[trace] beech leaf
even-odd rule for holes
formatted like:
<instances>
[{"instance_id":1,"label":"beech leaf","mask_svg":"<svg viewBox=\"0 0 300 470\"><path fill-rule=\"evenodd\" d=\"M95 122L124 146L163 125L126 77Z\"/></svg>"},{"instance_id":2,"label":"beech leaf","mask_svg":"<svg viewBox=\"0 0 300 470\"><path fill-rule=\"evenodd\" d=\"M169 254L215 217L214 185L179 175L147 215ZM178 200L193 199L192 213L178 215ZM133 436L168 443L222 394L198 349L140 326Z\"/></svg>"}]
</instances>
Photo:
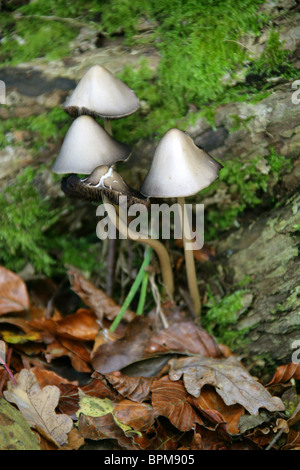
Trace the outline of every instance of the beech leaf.
<instances>
[{"instance_id":1,"label":"beech leaf","mask_svg":"<svg viewBox=\"0 0 300 470\"><path fill-rule=\"evenodd\" d=\"M163 377L154 381L151 387L153 409L158 416L163 416L169 419L173 426L174 426L181 431L190 431L195 425L195 423L204 424L193 407L187 402L188 394L182 382L182 381L171 382L168 376Z\"/></svg>"},{"instance_id":2,"label":"beech leaf","mask_svg":"<svg viewBox=\"0 0 300 470\"><path fill-rule=\"evenodd\" d=\"M29 308L29 298L26 286L23 280L16 274L8 270L2 266L0 266L0 315L11 312L18 312L26 310Z\"/></svg>"},{"instance_id":3,"label":"beech leaf","mask_svg":"<svg viewBox=\"0 0 300 470\"><path fill-rule=\"evenodd\" d=\"M300 378L300 364L291 362L291 363L279 366L276 370L274 375L271 380L267 385L268 386L277 384L281 383L285 383L289 381L293 378L297 380L298 379Z\"/></svg>"},{"instance_id":4,"label":"beech leaf","mask_svg":"<svg viewBox=\"0 0 300 470\"><path fill-rule=\"evenodd\" d=\"M207 358L195 356L169 360L170 368L169 375L171 380L176 381L183 377L184 384L187 391L194 397L199 397L203 386L207 384L214 386L217 392L228 406L238 403L244 407L251 414L257 415L260 408L265 408L270 411L285 411L285 406L279 397L274 397L267 391L265 387L252 377L239 361L234 356L224 359Z\"/></svg>"},{"instance_id":5,"label":"beech leaf","mask_svg":"<svg viewBox=\"0 0 300 470\"><path fill-rule=\"evenodd\" d=\"M197 326L191 321L175 323L168 328L162 330L151 339L150 343L145 350L145 353L149 354L164 353L172 351L185 353L200 354L207 357L211 356L214 357L219 357L221 354L217 344L212 336L203 329Z\"/></svg>"},{"instance_id":6,"label":"beech leaf","mask_svg":"<svg viewBox=\"0 0 300 470\"><path fill-rule=\"evenodd\" d=\"M78 272L74 269L70 269L68 273L70 280L72 289L82 300L82 301L94 311L100 321L105 317L110 320L113 320L119 312L121 307L101 289L94 287L96 286L86 279ZM127 310L123 318L128 321L130 321L135 317L135 313L133 311Z\"/></svg>"},{"instance_id":7,"label":"beech leaf","mask_svg":"<svg viewBox=\"0 0 300 470\"><path fill-rule=\"evenodd\" d=\"M29 424L49 440L55 443L58 447L67 444L68 440L67 435L73 427L73 421L69 416L62 414L56 414L55 409L58 404L60 393L58 386L47 386L41 389L32 371L27 369L22 369L17 376L17 386L15 386L9 381L7 385L7 391L2 392L8 402L15 403L26 420Z\"/></svg>"}]
</instances>

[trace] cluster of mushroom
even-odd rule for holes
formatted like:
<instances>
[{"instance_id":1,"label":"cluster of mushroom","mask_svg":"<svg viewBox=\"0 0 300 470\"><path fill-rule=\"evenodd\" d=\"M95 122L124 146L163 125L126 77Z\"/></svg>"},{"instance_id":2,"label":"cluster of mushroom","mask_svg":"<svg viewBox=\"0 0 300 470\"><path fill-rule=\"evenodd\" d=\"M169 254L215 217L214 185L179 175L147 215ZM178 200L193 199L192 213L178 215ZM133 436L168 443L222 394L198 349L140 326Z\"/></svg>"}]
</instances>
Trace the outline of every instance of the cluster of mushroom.
<instances>
[{"instance_id":1,"label":"cluster of mushroom","mask_svg":"<svg viewBox=\"0 0 300 470\"><path fill-rule=\"evenodd\" d=\"M102 198L109 215L113 204L117 206L120 196L125 195L128 199L128 205L137 202L149 207L150 198L178 198L179 205L183 209L185 197L194 195L209 185L218 177L218 173L222 166L210 156L196 146L189 135L178 129L170 129L161 139L156 149L150 169L139 190L135 190L128 186L116 170L117 163L126 161L130 155L129 148L113 139L111 129L111 120L127 116L135 112L139 107L139 101L134 92L102 66L96 65L87 71L64 106L65 111L75 118L66 135L60 152L53 166L53 172L60 174L72 174L62 180L62 188L67 195L98 201ZM164 245L158 240L150 238L146 233L144 238L141 234L138 240L151 246L159 257L164 288L169 297L173 299L174 289L173 274L169 255ZM200 313L201 303L197 283L193 252L185 248L188 285L196 316ZM128 237L137 240L136 235L133 237L121 217L117 219L117 227L120 232L124 231ZM187 222L182 209L182 229L184 246L186 247ZM104 130L98 122L94 118L104 118ZM90 175L81 179L76 175Z\"/></svg>"}]
</instances>

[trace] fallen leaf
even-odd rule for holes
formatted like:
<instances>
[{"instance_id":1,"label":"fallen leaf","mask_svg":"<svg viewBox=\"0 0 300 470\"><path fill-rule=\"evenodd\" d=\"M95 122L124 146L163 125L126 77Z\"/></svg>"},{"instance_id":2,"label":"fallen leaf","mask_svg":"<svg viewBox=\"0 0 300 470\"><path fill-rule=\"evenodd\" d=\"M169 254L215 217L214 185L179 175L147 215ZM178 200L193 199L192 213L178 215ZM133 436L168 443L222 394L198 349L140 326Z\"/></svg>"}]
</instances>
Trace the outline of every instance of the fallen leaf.
<instances>
[{"instance_id":1,"label":"fallen leaf","mask_svg":"<svg viewBox=\"0 0 300 470\"><path fill-rule=\"evenodd\" d=\"M51 362L53 359L64 356L68 356L74 369L79 372L91 372L91 368L89 365L90 357L89 353L84 344L80 343L79 341L75 341L64 338L58 338L60 339L48 345L46 350L45 355L47 362Z\"/></svg>"},{"instance_id":2,"label":"fallen leaf","mask_svg":"<svg viewBox=\"0 0 300 470\"><path fill-rule=\"evenodd\" d=\"M139 450L139 447L133 443L131 437L126 436L120 426L119 427L114 418L112 412L102 416L96 417L89 416L84 414L81 414L78 421L78 427L79 433L83 438L88 439L94 440L111 439L116 439L121 447L130 450Z\"/></svg>"},{"instance_id":3,"label":"fallen leaf","mask_svg":"<svg viewBox=\"0 0 300 470\"><path fill-rule=\"evenodd\" d=\"M272 378L268 384L266 386L274 385L276 384L289 382L292 378L297 379L295 380L300 379L300 363L295 363L291 362L291 363L279 366L276 370Z\"/></svg>"},{"instance_id":4,"label":"fallen leaf","mask_svg":"<svg viewBox=\"0 0 300 470\"><path fill-rule=\"evenodd\" d=\"M26 420L29 424L48 439L53 442L59 447L67 443L68 441L67 435L73 427L73 421L69 416L55 413L55 409L58 404L60 392L57 386L47 386L41 389L32 371L27 369L22 369L17 376L17 386L15 386L9 381L7 385L7 391L3 392L7 401L15 403Z\"/></svg>"},{"instance_id":5,"label":"fallen leaf","mask_svg":"<svg viewBox=\"0 0 300 470\"><path fill-rule=\"evenodd\" d=\"M133 448L130 438L135 435L141 436L141 433L130 426L121 422L115 414L113 402L107 398L101 399L94 397L80 394L80 406L77 415L79 417L78 428L81 435L86 438L93 439L117 439L121 445L124 444L129 448Z\"/></svg>"},{"instance_id":6,"label":"fallen leaf","mask_svg":"<svg viewBox=\"0 0 300 470\"><path fill-rule=\"evenodd\" d=\"M8 403L4 398L0 398L0 450L41 450L38 441L35 436L28 423L17 409Z\"/></svg>"},{"instance_id":7,"label":"fallen leaf","mask_svg":"<svg viewBox=\"0 0 300 470\"><path fill-rule=\"evenodd\" d=\"M79 309L76 313L68 315L61 319L56 320L45 318L35 319L28 323L33 328L48 331L52 334L55 335L70 339L85 341L91 341L95 339L98 332L99 328L95 314L91 310L85 309Z\"/></svg>"},{"instance_id":8,"label":"fallen leaf","mask_svg":"<svg viewBox=\"0 0 300 470\"><path fill-rule=\"evenodd\" d=\"M158 418L156 425L156 435L149 449L147 450L165 451L169 451L178 449L180 439L184 436L184 433L180 431L174 427L165 422L163 424Z\"/></svg>"},{"instance_id":9,"label":"fallen leaf","mask_svg":"<svg viewBox=\"0 0 300 470\"><path fill-rule=\"evenodd\" d=\"M136 431L143 432L150 428L154 422L154 411L151 405L147 403L137 403L127 399L121 401L113 404L114 415L117 419L120 422L124 425L128 426Z\"/></svg>"},{"instance_id":10,"label":"fallen leaf","mask_svg":"<svg viewBox=\"0 0 300 470\"><path fill-rule=\"evenodd\" d=\"M4 341L0 340L0 360L2 359L1 363L2 361L5 362L6 360L6 343Z\"/></svg>"},{"instance_id":11,"label":"fallen leaf","mask_svg":"<svg viewBox=\"0 0 300 470\"><path fill-rule=\"evenodd\" d=\"M152 405L157 416L163 416L169 419L173 426L174 426L181 431L188 431L194 428L195 423L203 424L203 422L195 410L189 403L187 399L188 398L188 394L184 386L182 381L172 382L167 375L159 379L154 381L151 387Z\"/></svg>"},{"instance_id":12,"label":"fallen leaf","mask_svg":"<svg viewBox=\"0 0 300 470\"><path fill-rule=\"evenodd\" d=\"M50 442L46 439L43 436L39 435L40 445L41 450L47 450L45 451L54 450L64 450L62 451L71 450L77 450L85 444L85 439L81 436L76 428L74 428L69 432L68 437L68 443L63 446L64 447L57 448L54 444Z\"/></svg>"},{"instance_id":13,"label":"fallen leaf","mask_svg":"<svg viewBox=\"0 0 300 470\"><path fill-rule=\"evenodd\" d=\"M123 368L135 361L143 358L145 343L147 343L153 335L153 328L152 330L153 320L150 314L147 317L139 316L134 319L126 330L124 337L118 340L105 343L100 346L94 354L92 360L93 369L103 374L109 373Z\"/></svg>"},{"instance_id":14,"label":"fallen leaf","mask_svg":"<svg viewBox=\"0 0 300 470\"><path fill-rule=\"evenodd\" d=\"M198 398L192 397L188 397L188 401L201 412L215 422L216 424L225 423L226 431L230 434L239 434L240 430L238 426L241 416L243 416L245 412L244 408L240 405L235 405L227 406L213 387L207 385L202 388L200 396Z\"/></svg>"},{"instance_id":15,"label":"fallen leaf","mask_svg":"<svg viewBox=\"0 0 300 470\"><path fill-rule=\"evenodd\" d=\"M4 266L0 266L0 315L12 312L20 312L29 309L29 298L26 286L23 280L19 276L3 267Z\"/></svg>"},{"instance_id":16,"label":"fallen leaf","mask_svg":"<svg viewBox=\"0 0 300 470\"><path fill-rule=\"evenodd\" d=\"M287 438L287 441L281 450L300 450L300 434L299 432L295 430L291 430Z\"/></svg>"},{"instance_id":17,"label":"fallen leaf","mask_svg":"<svg viewBox=\"0 0 300 470\"><path fill-rule=\"evenodd\" d=\"M29 342L38 342L42 341L42 337L40 333L35 331L27 332L29 333L19 334L15 333L11 331L5 330L1 330L1 334L3 338L7 343L14 344L21 344Z\"/></svg>"},{"instance_id":18,"label":"fallen leaf","mask_svg":"<svg viewBox=\"0 0 300 470\"><path fill-rule=\"evenodd\" d=\"M100 321L105 317L110 320L113 320L119 312L121 307L101 289L97 288L89 281L82 276L78 271L72 269L68 271L69 277L73 291L81 298L84 303L94 311ZM122 318L127 321L131 321L137 315L132 310L127 310Z\"/></svg>"},{"instance_id":19,"label":"fallen leaf","mask_svg":"<svg viewBox=\"0 0 300 470\"><path fill-rule=\"evenodd\" d=\"M176 359L171 359L169 363L170 367L169 376L172 381L178 381L183 375L183 379L186 390L194 397L199 397L202 387L206 384L213 385L217 392L228 406L238 403L244 407L251 414L257 415L260 408L265 408L270 411L285 411L285 406L279 397L272 397L265 387L255 380L234 356L230 356L229 358L221 359L198 357L187 357Z\"/></svg>"},{"instance_id":20,"label":"fallen leaf","mask_svg":"<svg viewBox=\"0 0 300 470\"><path fill-rule=\"evenodd\" d=\"M150 388L153 381L153 377L131 377L124 375L119 372L113 372L105 375L106 378L113 387L123 396L131 399L132 401L141 402L149 399L150 395Z\"/></svg>"},{"instance_id":21,"label":"fallen leaf","mask_svg":"<svg viewBox=\"0 0 300 470\"><path fill-rule=\"evenodd\" d=\"M161 330L157 335L153 337L148 345L145 349L145 354L153 354L171 352L176 352L196 354L202 355L206 357L219 357L221 354L217 344L213 337L203 329L195 325L194 322L183 322L179 323L175 323L168 328Z\"/></svg>"}]
</instances>

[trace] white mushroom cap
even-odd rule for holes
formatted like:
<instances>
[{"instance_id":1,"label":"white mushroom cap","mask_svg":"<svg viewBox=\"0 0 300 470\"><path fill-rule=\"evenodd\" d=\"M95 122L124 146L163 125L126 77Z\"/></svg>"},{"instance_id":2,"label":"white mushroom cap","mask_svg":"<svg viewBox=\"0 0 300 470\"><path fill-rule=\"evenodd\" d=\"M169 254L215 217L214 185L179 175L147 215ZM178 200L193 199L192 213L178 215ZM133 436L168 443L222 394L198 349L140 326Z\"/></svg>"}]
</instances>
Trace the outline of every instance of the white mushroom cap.
<instances>
[{"instance_id":1,"label":"white mushroom cap","mask_svg":"<svg viewBox=\"0 0 300 470\"><path fill-rule=\"evenodd\" d=\"M116 141L91 117L83 115L74 120L66 135L59 154L52 168L55 173L62 174L70 173L85 174L90 174L94 169L100 165L112 165L118 161L126 160L129 155L129 149Z\"/></svg>"},{"instance_id":2,"label":"white mushroom cap","mask_svg":"<svg viewBox=\"0 0 300 470\"><path fill-rule=\"evenodd\" d=\"M160 141L156 149L153 159L151 167L139 191L147 197L160 197L164 198L175 197L187 197L195 194L212 183L218 176L218 172L223 166L205 152L197 147L190 136L184 132L175 128L169 130Z\"/></svg>"},{"instance_id":3,"label":"white mushroom cap","mask_svg":"<svg viewBox=\"0 0 300 470\"><path fill-rule=\"evenodd\" d=\"M68 113L74 115L87 114L104 118L115 119L130 115L138 109L140 104L136 94L123 82L110 73L107 69L99 65L95 65L87 71L80 81L70 97L66 101L63 107Z\"/></svg>"}]
</instances>

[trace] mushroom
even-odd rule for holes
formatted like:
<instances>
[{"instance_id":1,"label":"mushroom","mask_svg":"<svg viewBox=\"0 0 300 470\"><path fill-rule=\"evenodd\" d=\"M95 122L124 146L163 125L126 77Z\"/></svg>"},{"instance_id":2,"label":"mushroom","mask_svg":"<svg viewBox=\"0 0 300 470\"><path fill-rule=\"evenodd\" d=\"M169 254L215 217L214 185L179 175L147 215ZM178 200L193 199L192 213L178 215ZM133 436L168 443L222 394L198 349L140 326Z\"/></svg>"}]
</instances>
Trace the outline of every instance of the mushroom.
<instances>
[{"instance_id":1,"label":"mushroom","mask_svg":"<svg viewBox=\"0 0 300 470\"><path fill-rule=\"evenodd\" d=\"M89 176L81 179L77 175L73 174L67 177L63 178L61 185L63 192L68 196L96 202L100 201L103 195L114 205L119 205L119 199L121 195L127 197L127 206L129 207L134 204L143 204L148 208L150 204L150 200L144 196L138 191L128 186L119 173L111 166L104 165L95 168Z\"/></svg>"},{"instance_id":2,"label":"mushroom","mask_svg":"<svg viewBox=\"0 0 300 470\"><path fill-rule=\"evenodd\" d=\"M211 184L217 177L222 165L215 160L209 155L195 145L191 137L186 133L178 129L174 128L168 131L161 139L156 149L150 169L144 181L141 186L140 191L145 197L164 198L172 198L176 197L181 208L182 232L185 256L188 284L195 314L200 316L201 308L201 301L198 289L193 251L187 248L187 242L191 240L191 230L184 209L185 197L192 196Z\"/></svg>"},{"instance_id":3,"label":"mushroom","mask_svg":"<svg viewBox=\"0 0 300 470\"><path fill-rule=\"evenodd\" d=\"M101 165L112 165L119 161L123 161L127 159L130 152L128 147L115 141L96 121L89 116L83 115L74 120L67 133L58 156L52 168L55 173L62 174L70 173L85 174L89 174L97 167Z\"/></svg>"},{"instance_id":4,"label":"mushroom","mask_svg":"<svg viewBox=\"0 0 300 470\"><path fill-rule=\"evenodd\" d=\"M73 116L78 116L83 114L90 115L95 118L99 117L104 119L104 129L112 136L111 119L117 119L131 115L139 108L140 103L134 91L125 84L104 67L100 65L94 65L86 72L69 98L68 98L63 106L66 112ZM108 278L107 282L108 288L108 294L112 294L112 279L113 265L108 273ZM110 240L109 245L109 259L114 259L115 244L115 240Z\"/></svg>"},{"instance_id":5,"label":"mushroom","mask_svg":"<svg viewBox=\"0 0 300 470\"><path fill-rule=\"evenodd\" d=\"M104 206L112 223L116 222L116 227L123 236L132 240L141 242L151 247L157 254L161 266L162 280L165 289L168 295L172 298L174 290L172 269L170 259L167 251L163 244L158 240L149 238L147 233L139 236L130 229L122 218L121 210L116 214L116 207L112 206L119 206L119 200L120 196L126 196L127 200L127 208L133 204L142 204L148 210L150 203L149 199L126 184L122 177L118 174L116 170L108 166L99 166L86 178L81 179L75 175L70 175L62 180L62 189L69 197L77 197L93 201L99 201L102 197Z\"/></svg>"},{"instance_id":6,"label":"mushroom","mask_svg":"<svg viewBox=\"0 0 300 470\"><path fill-rule=\"evenodd\" d=\"M136 94L123 82L117 78L103 66L99 65L95 65L89 69L81 79L77 86L71 95L66 101L62 108L71 115L76 116L83 114L87 114L96 117L104 118L104 126L107 132L111 133L110 122L111 119L117 119L131 115L139 108L140 104Z\"/></svg>"}]
</instances>

